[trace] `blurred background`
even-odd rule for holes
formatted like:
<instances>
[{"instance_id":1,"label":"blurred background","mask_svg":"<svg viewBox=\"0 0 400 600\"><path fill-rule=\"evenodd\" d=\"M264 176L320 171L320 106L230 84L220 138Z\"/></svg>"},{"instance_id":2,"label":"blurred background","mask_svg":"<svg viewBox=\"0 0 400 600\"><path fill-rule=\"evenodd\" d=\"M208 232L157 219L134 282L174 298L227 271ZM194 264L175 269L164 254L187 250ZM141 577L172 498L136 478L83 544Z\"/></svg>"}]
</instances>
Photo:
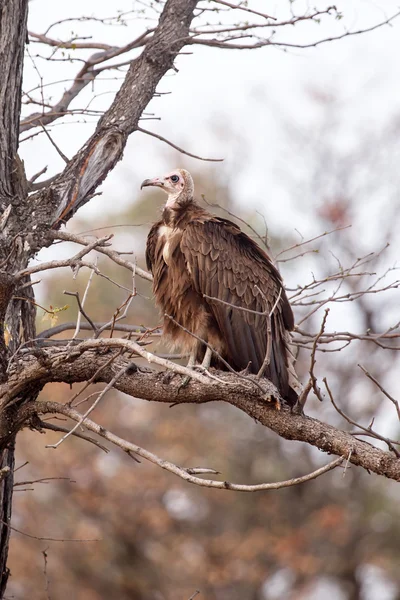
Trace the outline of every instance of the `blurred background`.
<instances>
[{"instance_id":1,"label":"blurred background","mask_svg":"<svg viewBox=\"0 0 400 600\"><path fill-rule=\"evenodd\" d=\"M344 280L342 295L367 290L378 277L385 276L369 293L332 305L326 330L357 332L399 330L399 291L385 288L397 280L398 230L400 223L399 170L400 133L400 19L391 26L308 49L272 47L251 51L233 51L196 47L177 59L178 72L167 75L159 86L164 94L152 101L142 125L194 153L224 160L221 164L196 161L139 132L131 136L123 158L102 186L102 195L93 199L67 225L72 232L98 231L98 235L115 234L114 247L133 254L143 269L145 238L165 199L159 191L139 191L140 182L178 166L191 170L200 202L218 203L213 212L229 210L265 236L267 226L272 254L328 231L349 226L303 247L308 253L279 264L291 297L314 277L320 280L374 251L364 275ZM24 431L18 435L16 481L55 480L16 486L13 527L33 537L12 532L8 598L100 600L188 600L198 589L206 600L400 600L400 495L396 484L354 468L335 471L304 485L272 492L244 494L193 487L150 464L138 464L114 447L109 453L71 436L56 451L44 447L59 440L60 434ZM308 473L327 461L324 455L302 443L284 441L233 407L218 404L169 406L150 403L112 392L104 398L92 418L117 434L181 466L209 466L221 472L223 479L246 484L281 480ZM356 366L362 364L398 399L398 353L395 342L387 349L357 340L339 351L317 353L317 377L327 377L341 409L366 428L373 418L375 430L397 440L400 427L393 406ZM50 33L59 40L79 35L118 45L126 43L150 24L164 3L118 1L112 9L106 1L71 0L67 6L36 0L30 2L30 31L43 34L51 23L73 17L94 16L98 19L60 23ZM55 122L48 130L67 157L74 154L95 128L98 114L109 105L125 74L119 71L106 74L76 100L76 112ZM33 112L32 97L54 104L78 70L74 56L64 50L49 61L49 49L31 42L26 59L23 115ZM336 4L344 19L326 19L282 32L279 39L299 45L372 26L396 11L396 2L347 1ZM62 291L84 291L89 273L64 271L44 273L36 289L37 301L51 313L38 309L38 331L77 318L77 308ZM60 172L64 163L40 129L23 133L20 150L29 177L49 165L45 178ZM95 275L85 308L94 321L108 321L128 293ZM160 322L149 285L137 278L137 292L125 322L155 327ZM306 414L348 430L355 429L337 414L326 397L322 404L311 394ZM300 14L306 2L254 2L254 6L283 18L292 7ZM65 402L79 389L52 383L42 393L42 398ZM130 275L100 258L100 270L130 289ZM37 261L73 254L74 246L64 243L42 252ZM307 382L310 350L298 348L298 374ZM306 331L317 333L322 321L322 309L301 324ZM310 306L295 306L297 323L310 312ZM135 9L108 25L103 19ZM163 347L155 340L149 349L162 353ZM78 114L89 102L94 114ZM303 251L280 255L286 260Z\"/></svg>"}]
</instances>

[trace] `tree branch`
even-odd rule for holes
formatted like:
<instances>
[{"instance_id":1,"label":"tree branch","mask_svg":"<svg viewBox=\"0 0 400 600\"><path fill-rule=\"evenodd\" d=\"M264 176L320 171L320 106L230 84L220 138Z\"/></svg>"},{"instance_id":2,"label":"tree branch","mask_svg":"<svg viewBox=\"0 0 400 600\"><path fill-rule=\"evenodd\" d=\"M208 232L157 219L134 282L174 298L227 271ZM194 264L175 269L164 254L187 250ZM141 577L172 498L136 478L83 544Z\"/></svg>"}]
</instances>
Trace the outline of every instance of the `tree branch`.
<instances>
[{"instance_id":1,"label":"tree branch","mask_svg":"<svg viewBox=\"0 0 400 600\"><path fill-rule=\"evenodd\" d=\"M18 147L18 130L21 102L21 89L24 51L27 29L28 0L13 0L2 4L0 12L0 29L1 33L0 56L0 79L2 83L0 87L0 200L2 196L11 200L12 196L17 193L18 179L14 173L15 167L15 159ZM6 207L2 206L2 213Z\"/></svg>"},{"instance_id":2,"label":"tree branch","mask_svg":"<svg viewBox=\"0 0 400 600\"><path fill-rule=\"evenodd\" d=\"M279 489L296 485L312 480L333 469L340 465L346 457L341 457L314 471L304 476L280 482L251 485L237 484L226 481L217 481L209 479L203 479L192 475L193 469L186 469L159 457L145 449L117 436L86 417L74 409L65 405L53 402L36 402L38 412L42 411L62 414L76 421L77 425L83 424L86 428L112 443L128 453L134 453L151 462L193 484L203 487L245 492L253 492ZM208 469L200 469L196 472L201 472L208 471Z\"/></svg>"},{"instance_id":3,"label":"tree branch","mask_svg":"<svg viewBox=\"0 0 400 600\"><path fill-rule=\"evenodd\" d=\"M394 455L355 438L349 433L313 418L294 414L284 407L279 411L275 409L273 404L264 398L277 396L277 392L273 385L266 380L262 382L265 389L264 397L250 379L244 380L232 374L218 373L218 377L228 385L218 383L190 370L191 380L189 384L182 393L179 378L166 383L164 373L144 371L131 362L131 369L116 382L115 388L133 397L172 404L197 403L220 401L234 405L285 439L303 441L325 452L342 457L350 455L350 462L369 471L400 481L400 461ZM72 383L88 380L99 370L96 381L109 383L121 369L130 362L120 357L106 365L115 349L132 349L134 342L125 340L89 340L67 351L66 347L47 349L35 357L31 351L18 357L18 363L14 365L8 383L0 386L0 395L3 407L12 404L24 390L34 387L42 387L49 381ZM174 371L183 375L189 374L186 368L156 357L136 345L138 353L167 368L173 365ZM32 416L36 410L32 404L20 407L21 413L16 420L19 426ZM47 403L41 403L41 407L44 411ZM109 347L109 352L103 353Z\"/></svg>"}]
</instances>

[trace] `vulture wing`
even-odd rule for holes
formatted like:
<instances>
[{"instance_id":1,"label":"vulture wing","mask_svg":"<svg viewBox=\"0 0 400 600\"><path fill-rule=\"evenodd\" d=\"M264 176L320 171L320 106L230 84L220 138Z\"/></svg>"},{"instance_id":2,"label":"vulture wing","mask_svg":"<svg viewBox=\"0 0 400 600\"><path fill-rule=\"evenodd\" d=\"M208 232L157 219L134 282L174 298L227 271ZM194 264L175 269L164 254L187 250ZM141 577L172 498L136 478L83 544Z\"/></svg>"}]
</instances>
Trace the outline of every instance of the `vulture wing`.
<instances>
[{"instance_id":1,"label":"vulture wing","mask_svg":"<svg viewBox=\"0 0 400 600\"><path fill-rule=\"evenodd\" d=\"M158 235L158 230L162 222L161 221L154 223L150 230L147 238L145 259L146 257L146 263L148 270L152 272L156 257L155 254Z\"/></svg>"},{"instance_id":2,"label":"vulture wing","mask_svg":"<svg viewBox=\"0 0 400 600\"><path fill-rule=\"evenodd\" d=\"M251 360L250 371L257 373L263 365L267 350L269 354L269 363L266 367L264 373L277 387L283 397L291 396L289 377L289 363L288 330L293 329L294 323L293 314L284 289L280 275L265 252L233 223L224 219L214 217L209 220L188 222L182 237L181 247L194 288L204 298L217 322L229 354L228 361L238 370L246 368ZM236 309L234 306L265 314L257 314Z\"/></svg>"}]
</instances>

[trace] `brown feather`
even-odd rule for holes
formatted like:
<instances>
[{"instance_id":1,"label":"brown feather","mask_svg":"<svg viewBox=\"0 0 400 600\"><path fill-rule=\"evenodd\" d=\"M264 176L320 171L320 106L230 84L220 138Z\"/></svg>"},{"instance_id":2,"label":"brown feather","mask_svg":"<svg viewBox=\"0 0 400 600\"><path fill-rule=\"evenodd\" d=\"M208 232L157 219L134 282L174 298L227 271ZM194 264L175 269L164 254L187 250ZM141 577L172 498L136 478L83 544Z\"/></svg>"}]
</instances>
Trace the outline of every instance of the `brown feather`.
<instances>
[{"instance_id":1,"label":"brown feather","mask_svg":"<svg viewBox=\"0 0 400 600\"><path fill-rule=\"evenodd\" d=\"M163 219L152 227L148 236L146 250L146 262L154 277L153 287L156 300L163 313L170 315L185 328L210 344L237 370L245 369L250 362L250 370L256 374L262 367L267 351L268 314L274 309L271 315L271 344L270 361L264 373L278 388L282 396L293 403L297 397L293 358L290 352L288 331L294 327L293 314L284 289L281 276L266 253L232 222L209 214L193 201L186 201L184 205L164 210ZM174 344L188 351L198 347L199 355L205 350L195 339L165 317L164 322L164 332ZM254 314L235 309L235 305L262 313ZM228 306L217 300L229 302L233 306ZM206 299L205 294L218 300Z\"/></svg>"}]
</instances>

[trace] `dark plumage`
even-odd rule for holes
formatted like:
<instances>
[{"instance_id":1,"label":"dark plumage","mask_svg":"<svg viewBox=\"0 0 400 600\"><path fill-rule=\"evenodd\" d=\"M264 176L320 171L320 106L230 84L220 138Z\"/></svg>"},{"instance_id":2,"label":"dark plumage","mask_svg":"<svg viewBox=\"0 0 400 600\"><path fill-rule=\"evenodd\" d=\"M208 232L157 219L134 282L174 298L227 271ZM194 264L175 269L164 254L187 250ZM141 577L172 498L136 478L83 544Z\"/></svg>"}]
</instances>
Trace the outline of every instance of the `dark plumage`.
<instances>
[{"instance_id":1,"label":"dark plumage","mask_svg":"<svg viewBox=\"0 0 400 600\"><path fill-rule=\"evenodd\" d=\"M193 180L187 171L179 169L164 177L144 181L142 186L158 186L168 193L168 199L160 221L153 225L148 236L146 250L147 265L154 278L153 288L156 300L164 315L168 315L186 329L207 342L237 371L249 367L250 372L259 373L262 368L263 375L272 381L285 399L294 404L298 396L299 385L293 366L294 359L290 351L290 331L294 326L293 314L284 289L281 277L268 255L233 222L210 214L198 205L193 198ZM209 364L205 346L166 316L164 320L164 333L174 345L192 353L190 365L205 358L205 363ZM234 306L246 309L238 310Z\"/></svg>"}]
</instances>

